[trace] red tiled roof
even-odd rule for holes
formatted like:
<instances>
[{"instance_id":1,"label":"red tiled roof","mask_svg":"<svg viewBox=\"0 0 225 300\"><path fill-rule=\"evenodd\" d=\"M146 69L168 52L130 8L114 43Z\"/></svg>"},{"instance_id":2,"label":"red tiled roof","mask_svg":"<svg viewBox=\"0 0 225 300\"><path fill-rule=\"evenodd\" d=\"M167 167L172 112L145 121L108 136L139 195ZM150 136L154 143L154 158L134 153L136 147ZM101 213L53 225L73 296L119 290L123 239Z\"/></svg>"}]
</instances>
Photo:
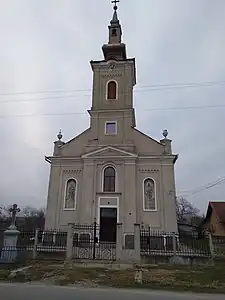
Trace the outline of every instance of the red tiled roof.
<instances>
[{"instance_id":1,"label":"red tiled roof","mask_svg":"<svg viewBox=\"0 0 225 300\"><path fill-rule=\"evenodd\" d=\"M209 204L214 211L217 216L218 220L221 222L225 223L225 202L209 202Z\"/></svg>"}]
</instances>

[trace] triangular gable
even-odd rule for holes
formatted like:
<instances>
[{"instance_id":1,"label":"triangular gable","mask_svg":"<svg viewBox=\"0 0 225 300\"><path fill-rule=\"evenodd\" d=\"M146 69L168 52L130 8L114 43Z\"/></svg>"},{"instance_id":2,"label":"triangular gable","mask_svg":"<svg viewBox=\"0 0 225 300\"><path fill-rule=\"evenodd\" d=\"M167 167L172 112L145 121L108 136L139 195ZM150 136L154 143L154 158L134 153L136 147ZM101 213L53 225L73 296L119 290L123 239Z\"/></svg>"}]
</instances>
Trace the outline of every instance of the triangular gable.
<instances>
[{"instance_id":1,"label":"triangular gable","mask_svg":"<svg viewBox=\"0 0 225 300\"><path fill-rule=\"evenodd\" d=\"M119 149L115 147L110 146L106 146L106 147L101 148L90 152L83 155L82 154L82 158L100 157L125 157L136 158L137 156L138 155L124 150Z\"/></svg>"},{"instance_id":2,"label":"triangular gable","mask_svg":"<svg viewBox=\"0 0 225 300\"><path fill-rule=\"evenodd\" d=\"M210 201L208 205L208 206L205 219L204 222L206 222L210 217L213 211L215 214L215 215L219 222L225 223L225 202L216 202Z\"/></svg>"},{"instance_id":3,"label":"triangular gable","mask_svg":"<svg viewBox=\"0 0 225 300\"><path fill-rule=\"evenodd\" d=\"M210 201L209 204L212 208L219 222L225 223L225 203L224 201L218 202Z\"/></svg>"}]
</instances>

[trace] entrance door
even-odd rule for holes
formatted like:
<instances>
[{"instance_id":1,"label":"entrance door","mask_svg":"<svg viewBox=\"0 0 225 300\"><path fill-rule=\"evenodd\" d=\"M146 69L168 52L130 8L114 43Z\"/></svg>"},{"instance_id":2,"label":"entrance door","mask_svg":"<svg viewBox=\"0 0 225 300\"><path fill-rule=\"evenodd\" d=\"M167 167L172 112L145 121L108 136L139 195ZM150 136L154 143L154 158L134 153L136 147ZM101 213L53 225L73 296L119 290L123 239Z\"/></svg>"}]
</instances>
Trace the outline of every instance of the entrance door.
<instances>
[{"instance_id":1,"label":"entrance door","mask_svg":"<svg viewBox=\"0 0 225 300\"><path fill-rule=\"evenodd\" d=\"M116 238L117 218L117 208L100 208L100 241L115 242L116 242Z\"/></svg>"}]
</instances>

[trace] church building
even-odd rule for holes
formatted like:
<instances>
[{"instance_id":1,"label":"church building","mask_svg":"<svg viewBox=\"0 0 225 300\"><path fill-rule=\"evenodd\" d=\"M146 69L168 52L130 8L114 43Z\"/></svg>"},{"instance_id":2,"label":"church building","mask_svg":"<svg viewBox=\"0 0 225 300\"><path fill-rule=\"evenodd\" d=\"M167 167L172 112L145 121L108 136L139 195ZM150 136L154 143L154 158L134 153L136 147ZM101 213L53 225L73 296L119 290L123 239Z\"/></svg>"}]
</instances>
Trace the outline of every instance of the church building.
<instances>
[{"instance_id":1,"label":"church building","mask_svg":"<svg viewBox=\"0 0 225 300\"><path fill-rule=\"evenodd\" d=\"M124 234L132 234L135 223L145 227L149 227L153 230L169 232L177 232L177 222L176 218L174 166L178 156L173 154L171 150L171 140L167 138L168 132L164 129L162 140L157 141L141 132L136 128L135 111L133 105L133 89L136 83L136 68L135 59L127 56L126 46L121 40L122 30L117 13L117 6L115 5L112 19L108 27L109 35L108 43L102 46L103 59L99 61L91 61L90 63L93 73L92 105L88 112L90 116L90 127L80 134L67 142L63 141L61 131L58 135L58 139L54 144L54 152L52 156L46 156L45 160L51 165L49 182L45 228L50 229L66 228L68 223L83 224L92 224L95 220L100 227L100 240L115 240L116 224L122 222Z\"/></svg>"}]
</instances>

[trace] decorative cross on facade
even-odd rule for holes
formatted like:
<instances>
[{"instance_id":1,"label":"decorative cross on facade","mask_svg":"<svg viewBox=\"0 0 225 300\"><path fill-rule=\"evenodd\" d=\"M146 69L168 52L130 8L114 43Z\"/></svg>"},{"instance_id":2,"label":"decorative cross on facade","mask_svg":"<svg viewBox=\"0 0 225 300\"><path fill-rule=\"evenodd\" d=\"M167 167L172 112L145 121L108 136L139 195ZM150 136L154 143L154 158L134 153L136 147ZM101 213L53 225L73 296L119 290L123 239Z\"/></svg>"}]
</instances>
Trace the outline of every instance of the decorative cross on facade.
<instances>
[{"instance_id":1,"label":"decorative cross on facade","mask_svg":"<svg viewBox=\"0 0 225 300\"><path fill-rule=\"evenodd\" d=\"M114 3L114 9L117 8L117 3L121 2L118 0L114 0L110 2Z\"/></svg>"},{"instance_id":2,"label":"decorative cross on facade","mask_svg":"<svg viewBox=\"0 0 225 300\"><path fill-rule=\"evenodd\" d=\"M20 212L20 208L18 208L17 204L14 204L9 210L10 214L11 212L12 217L12 221L11 225L14 225L15 227L16 215L16 214Z\"/></svg>"}]
</instances>

